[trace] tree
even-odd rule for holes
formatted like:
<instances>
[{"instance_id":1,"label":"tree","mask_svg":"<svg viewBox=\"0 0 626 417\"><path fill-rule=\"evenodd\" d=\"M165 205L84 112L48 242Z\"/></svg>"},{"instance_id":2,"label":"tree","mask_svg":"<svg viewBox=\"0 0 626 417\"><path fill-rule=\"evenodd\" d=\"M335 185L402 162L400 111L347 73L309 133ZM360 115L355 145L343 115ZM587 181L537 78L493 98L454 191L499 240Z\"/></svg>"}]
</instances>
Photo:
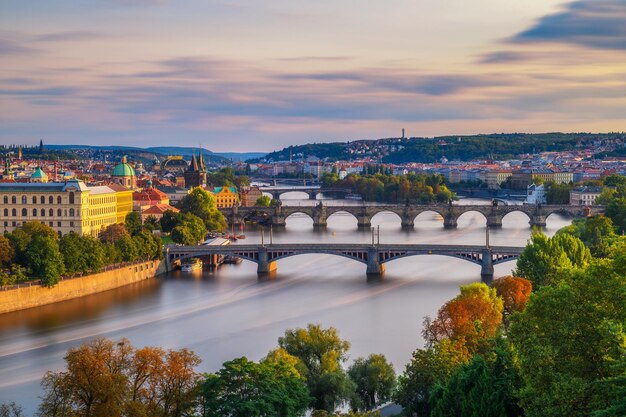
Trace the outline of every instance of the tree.
<instances>
[{"instance_id":1,"label":"tree","mask_svg":"<svg viewBox=\"0 0 626 417\"><path fill-rule=\"evenodd\" d=\"M41 279L43 284L50 287L54 286L58 282L59 278L64 271L64 267L63 258L60 252L57 241L49 236L41 235L37 235L31 240L26 249L26 258L27 264L30 268L34 276Z\"/></svg>"},{"instance_id":2,"label":"tree","mask_svg":"<svg viewBox=\"0 0 626 417\"><path fill-rule=\"evenodd\" d=\"M203 415L207 417L250 417L265 416L288 417L302 416L307 409L310 399L305 383L289 366L276 362L267 362L255 363L243 357L224 363L222 369L215 374L209 374L202 383L203 409Z\"/></svg>"},{"instance_id":3,"label":"tree","mask_svg":"<svg viewBox=\"0 0 626 417\"><path fill-rule=\"evenodd\" d=\"M496 291L497 295L501 297L503 301L503 316L505 325L508 327L508 319L515 311L523 311L532 291L532 284L530 281L523 278L510 276L504 276L493 281L492 286Z\"/></svg>"},{"instance_id":4,"label":"tree","mask_svg":"<svg viewBox=\"0 0 626 417\"><path fill-rule=\"evenodd\" d=\"M10 240L4 236L0 235L0 267L9 265L14 261L15 251L12 244Z\"/></svg>"},{"instance_id":5,"label":"tree","mask_svg":"<svg viewBox=\"0 0 626 417\"><path fill-rule=\"evenodd\" d=\"M127 214L125 220L125 227L132 237L137 234L142 230L142 224L141 217L139 213L134 211Z\"/></svg>"},{"instance_id":6,"label":"tree","mask_svg":"<svg viewBox=\"0 0 626 417\"><path fill-rule=\"evenodd\" d=\"M341 366L341 363L345 362L350 343L339 338L336 329L332 327L325 329L316 324L309 324L306 329L300 328L287 330L284 336L279 338L278 345L289 354L299 359L297 367L300 374L305 378L307 386L312 397L312 408L324 410L331 412L350 399L354 391L354 386Z\"/></svg>"},{"instance_id":7,"label":"tree","mask_svg":"<svg viewBox=\"0 0 626 417\"><path fill-rule=\"evenodd\" d=\"M217 208L215 197L210 193L200 187L196 187L187 195L181 200L178 206L182 213L190 213L200 218L204 222L207 229L220 231L224 229L226 225L225 219L222 213Z\"/></svg>"},{"instance_id":8,"label":"tree","mask_svg":"<svg viewBox=\"0 0 626 417\"><path fill-rule=\"evenodd\" d=\"M129 234L124 225L118 224L112 224L101 230L99 234L99 238L102 243L114 243L125 236L128 236Z\"/></svg>"},{"instance_id":9,"label":"tree","mask_svg":"<svg viewBox=\"0 0 626 417\"><path fill-rule=\"evenodd\" d=\"M79 272L86 274L90 272L99 272L104 265L106 260L103 246L100 241L91 236L84 236L73 233L69 233L61 238L59 245L59 249L62 256L66 272L72 273Z\"/></svg>"},{"instance_id":10,"label":"tree","mask_svg":"<svg viewBox=\"0 0 626 417\"><path fill-rule=\"evenodd\" d=\"M619 371L612 366L623 354L623 345L626 335L622 324L626 322L626 276L620 259L594 260L586 269L566 274L552 286L545 286L533 294L525 310L513 316L509 336L518 357L523 385L520 391L520 401L528 417L542 416L549 417L564 416L579 417L591 415L593 411L604 409L613 399L615 393L598 387L598 382L616 376Z\"/></svg>"},{"instance_id":11,"label":"tree","mask_svg":"<svg viewBox=\"0 0 626 417\"><path fill-rule=\"evenodd\" d=\"M269 207L271 202L271 198L269 196L263 195L256 200L255 206L265 207Z\"/></svg>"},{"instance_id":12,"label":"tree","mask_svg":"<svg viewBox=\"0 0 626 417\"><path fill-rule=\"evenodd\" d=\"M58 239L58 234L50 227L42 223L33 221L29 221L16 229L11 233L6 234L6 237L10 240L15 251L15 261L24 266L28 266L27 261L27 256L26 251L28 246L33 239L38 236L47 237L56 242Z\"/></svg>"},{"instance_id":13,"label":"tree","mask_svg":"<svg viewBox=\"0 0 626 417\"><path fill-rule=\"evenodd\" d=\"M136 416L181 417L189 414L195 406L199 376L193 368L200 363L198 357L186 349L165 351L158 348L145 348L137 350L126 340L115 341L99 338L88 343L69 350L65 358L67 370L46 373L42 381L44 392L38 414L43 417L86 416L102 417L127 415Z\"/></svg>"},{"instance_id":14,"label":"tree","mask_svg":"<svg viewBox=\"0 0 626 417\"><path fill-rule=\"evenodd\" d=\"M606 216L612 220L618 234L622 234L626 233L626 198L616 198L609 202L606 207L605 212Z\"/></svg>"},{"instance_id":15,"label":"tree","mask_svg":"<svg viewBox=\"0 0 626 417\"><path fill-rule=\"evenodd\" d=\"M174 242L186 245L195 245L205 237L207 231L204 222L199 218L191 213L187 213L182 216L179 224L172 229L171 236Z\"/></svg>"},{"instance_id":16,"label":"tree","mask_svg":"<svg viewBox=\"0 0 626 417\"><path fill-rule=\"evenodd\" d=\"M0 404L0 417L24 417L23 408L15 403L16 402L12 402L7 404Z\"/></svg>"},{"instance_id":17,"label":"tree","mask_svg":"<svg viewBox=\"0 0 626 417\"><path fill-rule=\"evenodd\" d=\"M160 237L156 236L146 229L142 229L138 234L132 237L133 240L137 249L137 257L140 259L161 259L162 255L162 245Z\"/></svg>"},{"instance_id":18,"label":"tree","mask_svg":"<svg viewBox=\"0 0 626 417\"><path fill-rule=\"evenodd\" d=\"M161 225L158 219L153 215L151 215L146 218L144 222L144 227L148 229L150 231L158 230L162 230Z\"/></svg>"},{"instance_id":19,"label":"tree","mask_svg":"<svg viewBox=\"0 0 626 417\"><path fill-rule=\"evenodd\" d=\"M541 233L534 233L531 242L525 247L517 261L517 267L513 274L526 278L532 282L533 288L537 289L544 285L553 284L557 278L563 276L560 271L564 269L581 268L585 267L588 263L591 257L589 250L580 239L567 234L557 234L550 238Z\"/></svg>"},{"instance_id":20,"label":"tree","mask_svg":"<svg viewBox=\"0 0 626 417\"><path fill-rule=\"evenodd\" d=\"M394 401L401 405L405 414L411 416L415 414L419 416L430 416L431 407L429 400L432 391L437 383L445 382L458 367L470 360L471 356L462 343L445 339L438 343L433 348L419 349L413 352L411 361L407 364L404 373L398 377L398 388L394 395Z\"/></svg>"},{"instance_id":21,"label":"tree","mask_svg":"<svg viewBox=\"0 0 626 417\"><path fill-rule=\"evenodd\" d=\"M395 372L392 365L387 361L384 355L380 354L372 354L365 358L359 358L349 367L348 372L350 378L356 385L355 396L351 403L352 409L361 411L371 410L389 401L396 382Z\"/></svg>"},{"instance_id":22,"label":"tree","mask_svg":"<svg viewBox=\"0 0 626 417\"><path fill-rule=\"evenodd\" d=\"M176 227L180 222L182 218L182 213L171 210L166 210L160 220L161 230L166 233L170 233L174 227Z\"/></svg>"},{"instance_id":23,"label":"tree","mask_svg":"<svg viewBox=\"0 0 626 417\"><path fill-rule=\"evenodd\" d=\"M514 417L523 416L523 412L517 404L516 392L520 384L519 376L512 357L504 340L498 339L495 349L484 357L476 354L469 363L461 365L447 381L438 383L431 394L430 399L432 410L431 417Z\"/></svg>"},{"instance_id":24,"label":"tree","mask_svg":"<svg viewBox=\"0 0 626 417\"><path fill-rule=\"evenodd\" d=\"M546 200L548 204L569 204L570 197L569 196L572 185L568 184L557 184L551 181L546 184L547 189L546 196Z\"/></svg>"},{"instance_id":25,"label":"tree","mask_svg":"<svg viewBox=\"0 0 626 417\"><path fill-rule=\"evenodd\" d=\"M130 262L134 261L138 259L139 255L138 249L134 240L128 235L116 241L114 245L117 251L120 255L121 261L126 262Z\"/></svg>"},{"instance_id":26,"label":"tree","mask_svg":"<svg viewBox=\"0 0 626 417\"><path fill-rule=\"evenodd\" d=\"M459 295L442 306L435 319L425 318L423 335L430 347L446 338L463 343L468 350L473 353L485 349L486 342L494 337L502 321L503 303L502 299L497 295L496 290L482 283L474 283L465 286L461 286Z\"/></svg>"}]
</instances>

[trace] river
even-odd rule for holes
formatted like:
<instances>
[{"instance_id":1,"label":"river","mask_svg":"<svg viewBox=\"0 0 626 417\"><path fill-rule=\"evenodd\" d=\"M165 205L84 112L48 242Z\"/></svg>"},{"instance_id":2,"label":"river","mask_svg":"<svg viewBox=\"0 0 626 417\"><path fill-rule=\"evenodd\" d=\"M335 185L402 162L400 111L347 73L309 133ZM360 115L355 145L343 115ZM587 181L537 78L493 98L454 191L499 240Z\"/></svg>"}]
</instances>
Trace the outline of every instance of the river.
<instances>
[{"instance_id":1,"label":"river","mask_svg":"<svg viewBox=\"0 0 626 417\"><path fill-rule=\"evenodd\" d=\"M374 353L383 353L392 361L398 374L402 372L414 349L424 344L420 333L424 316L434 315L443 303L457 294L458 286L480 280L480 266L459 259L436 256L422 256L403 258L387 264L384 280L367 281L364 264L331 255L301 255L278 261L276 278L262 283L257 280L256 265L245 261L238 265L224 265L216 271L201 271L189 274L174 272L157 279L86 297L0 316L0 403L14 401L24 406L27 415L33 415L39 401L41 376L48 370L62 370L67 349L99 336L115 339L128 338L134 346L152 345L175 349L188 347L203 359L199 371L216 371L224 361L240 356L258 360L274 347L285 329L317 323L338 328L341 337L351 341L350 359ZM442 219L434 213L423 213L416 219L414 230L401 230L399 217L392 213L380 213L371 220L374 227L380 225L381 243L485 244L485 220L481 214L471 212L460 216L457 229L444 231ZM355 218L347 214L337 213L329 218L327 229L314 231L311 218L296 214L288 218L286 227L273 233L273 242L350 242L367 243L371 241L370 230L358 230ZM521 213L511 213L504 218L502 229L490 231L490 244L495 245L524 246L531 235L527 216ZM551 235L571 221L556 214L548 218L546 233ZM296 193L289 193L283 204L314 204ZM261 242L261 231L250 227L243 243ZM514 261L495 266L496 276L508 275L515 266ZM477 200L463 200L461 204L477 203ZM358 204L352 200L344 204Z\"/></svg>"}]
</instances>

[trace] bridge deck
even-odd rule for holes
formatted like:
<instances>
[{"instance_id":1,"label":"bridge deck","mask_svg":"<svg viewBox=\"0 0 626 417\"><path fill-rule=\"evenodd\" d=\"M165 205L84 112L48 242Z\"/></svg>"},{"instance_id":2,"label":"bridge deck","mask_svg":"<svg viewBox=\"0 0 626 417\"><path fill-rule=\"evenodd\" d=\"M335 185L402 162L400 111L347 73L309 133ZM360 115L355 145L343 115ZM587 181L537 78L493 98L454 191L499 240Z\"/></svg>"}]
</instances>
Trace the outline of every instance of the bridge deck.
<instances>
[{"instance_id":1,"label":"bridge deck","mask_svg":"<svg viewBox=\"0 0 626 417\"><path fill-rule=\"evenodd\" d=\"M445 252L477 252L485 249L489 249L494 253L504 253L517 254L521 253L524 247L501 246L491 246L488 248L483 245L442 245L420 244L381 244L373 246L370 244L355 244L351 243L339 244L318 244L313 243L309 244L241 244L218 246L209 245L203 246L194 246L172 245L168 246L170 254L196 252L207 253L221 253L243 251L255 251L263 247L270 251L276 250L281 251L290 250L297 251L334 250L342 251L349 250L355 251L360 250L366 251L370 248L374 247L379 251L422 251Z\"/></svg>"}]
</instances>

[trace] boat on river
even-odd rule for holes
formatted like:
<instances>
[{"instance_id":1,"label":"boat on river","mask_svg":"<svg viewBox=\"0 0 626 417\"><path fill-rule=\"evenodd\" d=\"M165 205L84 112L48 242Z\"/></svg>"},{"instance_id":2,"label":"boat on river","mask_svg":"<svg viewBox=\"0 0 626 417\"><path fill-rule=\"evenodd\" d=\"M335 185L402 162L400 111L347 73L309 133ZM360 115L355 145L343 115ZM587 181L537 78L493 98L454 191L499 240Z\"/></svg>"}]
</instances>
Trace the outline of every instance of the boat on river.
<instances>
[{"instance_id":1,"label":"boat on river","mask_svg":"<svg viewBox=\"0 0 626 417\"><path fill-rule=\"evenodd\" d=\"M186 261L182 264L181 269L184 272L192 272L198 270L202 270L203 265L202 261L198 258L193 258L187 261Z\"/></svg>"}]
</instances>

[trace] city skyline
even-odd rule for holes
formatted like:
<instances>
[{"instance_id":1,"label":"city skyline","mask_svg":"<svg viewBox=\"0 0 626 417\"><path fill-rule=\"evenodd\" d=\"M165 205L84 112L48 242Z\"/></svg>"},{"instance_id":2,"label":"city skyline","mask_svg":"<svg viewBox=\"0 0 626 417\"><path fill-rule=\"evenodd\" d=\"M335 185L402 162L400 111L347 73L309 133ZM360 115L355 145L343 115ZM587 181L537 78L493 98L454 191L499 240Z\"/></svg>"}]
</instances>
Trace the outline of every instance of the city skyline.
<instances>
[{"instance_id":1,"label":"city skyline","mask_svg":"<svg viewBox=\"0 0 626 417\"><path fill-rule=\"evenodd\" d=\"M353 0L337 2L271 1L253 5L238 1L99 0L88 5L77 0L52 5L46 2L9 0L0 5L0 55L4 63L0 75L0 144L45 142L58 144L123 145L144 147L161 145L196 146L199 142L212 151L271 151L291 144L397 136L404 127L409 137L500 132L583 131L622 131L626 125L626 55L626 0L537 1L514 3L486 0L431 3L400 0L367 4Z\"/></svg>"}]
</instances>

